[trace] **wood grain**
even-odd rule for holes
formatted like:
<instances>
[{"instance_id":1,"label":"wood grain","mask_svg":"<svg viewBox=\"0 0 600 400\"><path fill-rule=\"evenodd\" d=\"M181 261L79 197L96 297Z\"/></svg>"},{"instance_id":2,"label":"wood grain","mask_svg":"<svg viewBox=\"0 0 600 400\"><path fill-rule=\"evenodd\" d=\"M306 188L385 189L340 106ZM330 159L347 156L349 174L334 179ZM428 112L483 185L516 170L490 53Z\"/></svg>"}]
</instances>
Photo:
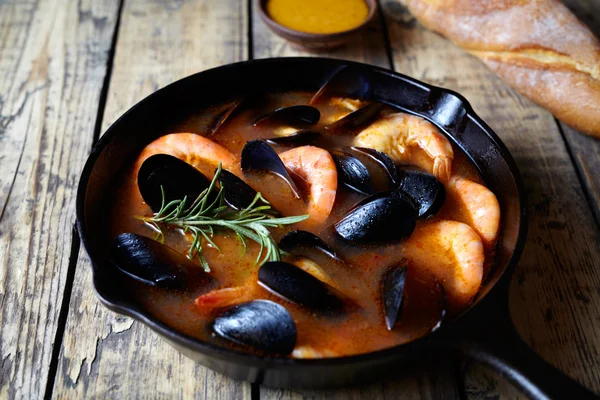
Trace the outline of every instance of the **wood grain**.
<instances>
[{"instance_id":1,"label":"wood grain","mask_svg":"<svg viewBox=\"0 0 600 400\"><path fill-rule=\"evenodd\" d=\"M441 365L425 369L421 367L417 369L410 375L406 376L402 374L396 379L377 383L364 387L339 390L315 391L283 390L261 387L260 393L261 399L373 399L388 398L393 399L399 397L413 399L454 399L459 397L459 390L456 384L454 368L450 359L444 359ZM254 8L252 17L253 21L253 52L255 58L307 56L317 56L344 59L372 64L386 68L390 68L390 61L387 55L385 40L385 30L380 19L376 18L366 31L357 36L351 43L336 49L316 53L297 48L272 33L262 21Z\"/></svg>"},{"instance_id":2,"label":"wood grain","mask_svg":"<svg viewBox=\"0 0 600 400\"><path fill-rule=\"evenodd\" d=\"M573 160L586 189L590 203L595 215L598 226L600 228L600 140L579 133L572 128L560 122L562 129L573 156ZM564 0L564 3L594 32L597 37L600 37L600 0L589 0L585 1L575 0Z\"/></svg>"},{"instance_id":3,"label":"wood grain","mask_svg":"<svg viewBox=\"0 0 600 400\"><path fill-rule=\"evenodd\" d=\"M593 390L600 391L600 372L597 367L600 361L600 272L597 268L600 262L600 239L593 217L555 121L549 113L518 95L474 58L441 37L424 29L395 1L386 1L385 7L396 69L431 83L458 91L470 101L476 111L499 135L510 149L522 172L529 196L531 216L528 242L514 277L510 297L511 309L514 321L524 339L544 358ZM465 389L473 398L504 397L517 397L516 392L505 383L477 367L469 366L465 369Z\"/></svg>"},{"instance_id":4,"label":"wood grain","mask_svg":"<svg viewBox=\"0 0 600 400\"><path fill-rule=\"evenodd\" d=\"M2 170L0 177L0 317L0 398L43 398L46 389L55 337L61 328L58 324L71 250L74 215L74 196L79 175L91 146L108 53L117 15L118 1L76 1L40 0L41 1L0 2L0 163Z\"/></svg>"},{"instance_id":5,"label":"wood grain","mask_svg":"<svg viewBox=\"0 0 600 400\"><path fill-rule=\"evenodd\" d=\"M83 251L79 257L54 392L57 398L218 398L222 399L251 398L250 384L236 382L209 370L182 356L142 324L116 314L103 307L95 297L91 281L91 271L87 255ZM215 66L245 59L247 55L247 4L242 0L213 1L207 0L188 2L166 1L128 0L124 5L107 102L102 126L103 130L137 101L161 87L187 75Z\"/></svg>"}]
</instances>

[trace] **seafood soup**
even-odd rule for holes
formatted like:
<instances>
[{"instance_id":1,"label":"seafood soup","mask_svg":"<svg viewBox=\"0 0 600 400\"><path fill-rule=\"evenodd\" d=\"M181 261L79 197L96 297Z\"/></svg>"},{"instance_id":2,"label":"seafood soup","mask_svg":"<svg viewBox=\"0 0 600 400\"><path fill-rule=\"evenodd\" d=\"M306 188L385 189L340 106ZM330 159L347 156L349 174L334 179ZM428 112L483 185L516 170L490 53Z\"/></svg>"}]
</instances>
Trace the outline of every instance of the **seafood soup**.
<instances>
[{"instance_id":1,"label":"seafood soup","mask_svg":"<svg viewBox=\"0 0 600 400\"><path fill-rule=\"evenodd\" d=\"M485 186L474 165L435 125L421 118L377 102L337 94L335 76L316 93L301 92L271 93L233 101L196 114L169 133L148 144L114 184L110 223L111 244L110 257L141 307L158 319L191 338L261 355L300 358L335 357L369 352L406 343L430 333L472 303L491 267L499 230L500 210L496 196Z\"/></svg>"}]
</instances>

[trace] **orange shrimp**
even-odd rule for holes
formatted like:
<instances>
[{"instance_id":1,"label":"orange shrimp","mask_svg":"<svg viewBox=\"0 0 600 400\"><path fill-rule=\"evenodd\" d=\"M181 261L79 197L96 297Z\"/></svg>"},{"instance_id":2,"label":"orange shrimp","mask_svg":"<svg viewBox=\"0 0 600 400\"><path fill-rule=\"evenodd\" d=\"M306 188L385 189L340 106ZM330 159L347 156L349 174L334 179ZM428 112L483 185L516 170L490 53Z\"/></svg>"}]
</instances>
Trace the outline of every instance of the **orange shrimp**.
<instances>
[{"instance_id":1,"label":"orange shrimp","mask_svg":"<svg viewBox=\"0 0 600 400\"><path fill-rule=\"evenodd\" d=\"M307 208L307 212L311 217L305 222L311 226L317 226L323 224L327 219L332 210L336 195L337 189L337 169L332 157L326 150L312 146L303 146L278 154L288 170L296 177L305 182L309 190L309 196Z\"/></svg>"},{"instance_id":2,"label":"orange shrimp","mask_svg":"<svg viewBox=\"0 0 600 400\"><path fill-rule=\"evenodd\" d=\"M463 221L470 225L481 237L486 248L490 248L495 242L498 236L500 221L500 207L497 198L489 189L482 185L462 177L454 176L447 185L448 194L454 198L459 208L466 211L468 221Z\"/></svg>"},{"instance_id":3,"label":"orange shrimp","mask_svg":"<svg viewBox=\"0 0 600 400\"><path fill-rule=\"evenodd\" d=\"M214 290L200 296L195 300L195 304L198 309L202 311L210 311L210 310L240 303L247 301L251 299L251 292L247 287L241 286L233 287Z\"/></svg>"},{"instance_id":4,"label":"orange shrimp","mask_svg":"<svg viewBox=\"0 0 600 400\"><path fill-rule=\"evenodd\" d=\"M480 288L483 276L483 266L485 258L483 244L478 234L469 226L460 222L444 220L422 225L417 228L406 242L404 247L405 255L414 268L424 270L434 275L442 284L446 292L449 308L454 311L459 311L465 308L473 299Z\"/></svg>"},{"instance_id":5,"label":"orange shrimp","mask_svg":"<svg viewBox=\"0 0 600 400\"><path fill-rule=\"evenodd\" d=\"M193 166L209 178L213 176L216 167L221 162L224 168L236 173L238 169L238 160L231 152L222 146L198 134L192 133L173 133L161 137L155 140L145 147L136 160L135 171L138 171L144 161L151 156L157 154L167 154L178 158Z\"/></svg>"},{"instance_id":6,"label":"orange shrimp","mask_svg":"<svg viewBox=\"0 0 600 400\"><path fill-rule=\"evenodd\" d=\"M430 172L443 182L447 182L450 178L452 163L454 156L452 147L448 139L431 123L420 117L402 113L395 113L380 119L358 134L354 140L354 145L376 149L389 155L395 162L415 165Z\"/></svg>"},{"instance_id":7,"label":"orange shrimp","mask_svg":"<svg viewBox=\"0 0 600 400\"><path fill-rule=\"evenodd\" d=\"M295 347L292 353L292 357L295 358L309 359L312 358L326 358L339 357L338 353L326 348L321 349L317 349L310 345L299 346Z\"/></svg>"}]
</instances>

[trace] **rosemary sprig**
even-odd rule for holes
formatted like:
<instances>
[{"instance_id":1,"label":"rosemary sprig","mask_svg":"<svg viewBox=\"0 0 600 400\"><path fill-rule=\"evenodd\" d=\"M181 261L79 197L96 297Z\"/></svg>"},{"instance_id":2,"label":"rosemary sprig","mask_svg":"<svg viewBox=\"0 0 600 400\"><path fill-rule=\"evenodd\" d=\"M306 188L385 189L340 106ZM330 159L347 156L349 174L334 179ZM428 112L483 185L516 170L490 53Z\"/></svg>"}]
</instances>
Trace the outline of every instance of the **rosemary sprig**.
<instances>
[{"instance_id":1,"label":"rosemary sprig","mask_svg":"<svg viewBox=\"0 0 600 400\"><path fill-rule=\"evenodd\" d=\"M246 251L248 239L256 242L261 246L255 264L261 264L265 261L278 261L281 257L281 252L271 235L268 228L297 223L307 219L309 215L304 215L276 218L277 213L272 209L270 204L259 192L247 208L240 210L233 210L225 204L223 186L217 189L216 184L223 168L220 163L208 188L203 191L188 208L186 197L181 200L174 200L166 204L164 191L161 186L162 202L160 210L151 217L140 217L158 232L158 237L164 239L164 233L161 226L166 225L182 228L185 233L189 232L192 236L192 242L188 254L189 259L197 257L204 269L209 272L210 268L203 254L202 246L205 242L219 251L221 251L212 239L217 231L227 230L234 231ZM212 201L210 199L213 192L217 192Z\"/></svg>"}]
</instances>

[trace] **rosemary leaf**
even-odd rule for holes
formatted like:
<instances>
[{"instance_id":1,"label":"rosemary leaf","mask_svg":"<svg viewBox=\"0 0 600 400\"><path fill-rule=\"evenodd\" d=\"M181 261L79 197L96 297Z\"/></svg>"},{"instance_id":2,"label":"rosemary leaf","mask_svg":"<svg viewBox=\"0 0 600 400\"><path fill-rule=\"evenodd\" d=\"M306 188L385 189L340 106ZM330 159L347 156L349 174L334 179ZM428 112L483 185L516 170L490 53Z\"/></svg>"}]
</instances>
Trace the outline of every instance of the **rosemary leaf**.
<instances>
[{"instance_id":1,"label":"rosemary leaf","mask_svg":"<svg viewBox=\"0 0 600 400\"><path fill-rule=\"evenodd\" d=\"M212 239L217 232L233 231L243 245L245 255L247 244L246 240L251 240L259 244L260 248L254 264L261 264L266 261L277 261L281 259L282 252L278 247L268 228L275 228L300 222L306 220L309 216L303 215L284 217L277 217L277 212L272 209L270 204L259 192L247 208L240 210L234 210L225 205L223 186L217 188L218 179L223 167L219 164L211 183L188 207L186 197L180 200L173 200L167 203L164 191L161 186L162 201L160 210L151 217L143 217L139 218L156 230L159 236L164 239L164 233L160 226L171 226L180 228L185 232L190 232L192 236L192 242L187 256L192 259L197 258L204 269L209 272L210 268L203 254L202 244L205 242L219 251L221 251ZM212 201L208 198L214 193L216 193Z\"/></svg>"}]
</instances>

